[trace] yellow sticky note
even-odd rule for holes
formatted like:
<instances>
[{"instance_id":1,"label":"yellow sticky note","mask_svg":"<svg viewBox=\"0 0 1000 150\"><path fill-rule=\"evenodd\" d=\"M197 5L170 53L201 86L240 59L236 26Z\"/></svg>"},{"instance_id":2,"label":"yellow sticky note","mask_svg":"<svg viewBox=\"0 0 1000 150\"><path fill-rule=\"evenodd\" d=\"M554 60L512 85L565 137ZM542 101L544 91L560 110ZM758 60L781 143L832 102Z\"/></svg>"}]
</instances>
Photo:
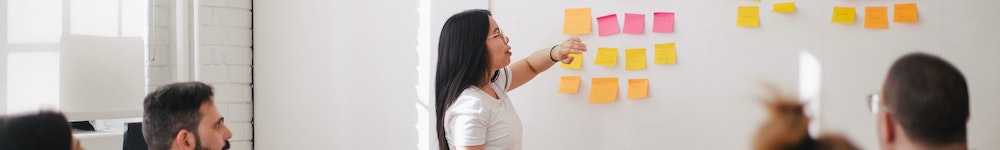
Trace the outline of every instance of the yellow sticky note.
<instances>
[{"instance_id":1,"label":"yellow sticky note","mask_svg":"<svg viewBox=\"0 0 1000 150\"><path fill-rule=\"evenodd\" d=\"M592 78L592 83L589 101L589 103L604 103L611 102L615 101L617 96L618 90L618 78Z\"/></svg>"},{"instance_id":2,"label":"yellow sticky note","mask_svg":"<svg viewBox=\"0 0 1000 150\"><path fill-rule=\"evenodd\" d=\"M647 78L643 78L639 79L629 79L628 84L628 93L627 98L632 99L642 98L646 98L648 95L648 83L649 83Z\"/></svg>"},{"instance_id":3,"label":"yellow sticky note","mask_svg":"<svg viewBox=\"0 0 1000 150\"><path fill-rule=\"evenodd\" d=\"M903 4L895 4L894 11L894 22L911 23L916 23L918 19L916 3L907 3Z\"/></svg>"},{"instance_id":4,"label":"yellow sticky note","mask_svg":"<svg viewBox=\"0 0 1000 150\"><path fill-rule=\"evenodd\" d=\"M617 59L618 49L616 48L598 48L597 56L596 57L594 61L594 63L598 65L611 66L615 66Z\"/></svg>"},{"instance_id":5,"label":"yellow sticky note","mask_svg":"<svg viewBox=\"0 0 1000 150\"><path fill-rule=\"evenodd\" d=\"M569 57L573 57L573 61L569 64L560 63L562 68L576 69L580 69L582 65L583 58L582 54L568 54Z\"/></svg>"},{"instance_id":6,"label":"yellow sticky note","mask_svg":"<svg viewBox=\"0 0 1000 150\"><path fill-rule=\"evenodd\" d=\"M865 10L865 25L864 23L865 28L874 29L883 29L887 28L888 21L887 16L887 7L866 7Z\"/></svg>"},{"instance_id":7,"label":"yellow sticky note","mask_svg":"<svg viewBox=\"0 0 1000 150\"><path fill-rule=\"evenodd\" d=\"M835 23L852 24L854 23L855 12L855 8L853 7L834 7L834 10L831 21Z\"/></svg>"},{"instance_id":8,"label":"yellow sticky note","mask_svg":"<svg viewBox=\"0 0 1000 150\"><path fill-rule=\"evenodd\" d=\"M677 62L676 53L675 43L664 43L660 44L656 44L655 47L655 59L654 63L657 64L674 64Z\"/></svg>"},{"instance_id":9,"label":"yellow sticky note","mask_svg":"<svg viewBox=\"0 0 1000 150\"><path fill-rule=\"evenodd\" d=\"M757 6L739 6L738 8L738 12L737 25L741 27L757 27L759 24L759 7Z\"/></svg>"},{"instance_id":10,"label":"yellow sticky note","mask_svg":"<svg viewBox=\"0 0 1000 150\"><path fill-rule=\"evenodd\" d=\"M642 70L646 69L646 49L644 48L635 48L633 49L626 49L626 70Z\"/></svg>"},{"instance_id":11,"label":"yellow sticky note","mask_svg":"<svg viewBox=\"0 0 1000 150\"><path fill-rule=\"evenodd\" d=\"M786 2L782 3L777 3L773 4L773 7L772 12L786 13L790 13L795 11L795 3L793 2Z\"/></svg>"},{"instance_id":12,"label":"yellow sticky note","mask_svg":"<svg viewBox=\"0 0 1000 150\"><path fill-rule=\"evenodd\" d=\"M581 81L581 77L579 76L562 76L561 79L560 85L558 91L558 93L577 93Z\"/></svg>"},{"instance_id":13,"label":"yellow sticky note","mask_svg":"<svg viewBox=\"0 0 1000 150\"><path fill-rule=\"evenodd\" d=\"M572 8L568 9L565 9L564 22L564 34L586 34L590 32L591 28L591 8Z\"/></svg>"}]
</instances>

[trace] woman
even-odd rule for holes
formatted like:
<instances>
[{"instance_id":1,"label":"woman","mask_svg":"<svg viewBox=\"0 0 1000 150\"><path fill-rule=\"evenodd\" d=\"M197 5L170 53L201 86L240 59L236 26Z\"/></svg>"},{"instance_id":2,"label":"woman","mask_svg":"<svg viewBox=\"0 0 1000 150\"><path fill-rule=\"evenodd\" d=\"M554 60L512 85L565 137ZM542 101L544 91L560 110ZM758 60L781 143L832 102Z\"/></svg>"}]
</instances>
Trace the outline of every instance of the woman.
<instances>
[{"instance_id":1,"label":"woman","mask_svg":"<svg viewBox=\"0 0 1000 150\"><path fill-rule=\"evenodd\" d=\"M586 46L577 38L570 38L558 45L538 50L526 58L510 64L511 53L508 44L509 40L500 30L489 11L476 9L461 12L450 17L443 26L440 37L435 89L438 142L440 149L521 149L521 123L506 93L524 84L540 73L548 69L557 62L570 63L573 59L567 55L585 52Z\"/></svg>"}]
</instances>

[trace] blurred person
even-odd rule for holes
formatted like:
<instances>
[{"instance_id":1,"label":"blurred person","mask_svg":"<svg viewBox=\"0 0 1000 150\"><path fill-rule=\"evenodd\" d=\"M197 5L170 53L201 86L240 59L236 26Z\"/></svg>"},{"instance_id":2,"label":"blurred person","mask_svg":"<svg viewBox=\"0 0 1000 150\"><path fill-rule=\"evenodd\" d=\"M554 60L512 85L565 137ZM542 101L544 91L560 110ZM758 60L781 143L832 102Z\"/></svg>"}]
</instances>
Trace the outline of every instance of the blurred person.
<instances>
[{"instance_id":1,"label":"blurred person","mask_svg":"<svg viewBox=\"0 0 1000 150\"><path fill-rule=\"evenodd\" d=\"M938 150L967 149L967 131L966 127L969 117L969 94L964 76L957 68L948 62L936 56L924 53L910 53L896 60L891 66L880 91L870 96L869 103L871 112L876 116L879 141L881 148L886 150L903 149L910 150L933 149Z\"/></svg>"},{"instance_id":2,"label":"blurred person","mask_svg":"<svg viewBox=\"0 0 1000 150\"><path fill-rule=\"evenodd\" d=\"M61 113L53 111L41 111L36 113L30 113L0 117L0 150L83 150L78 140L73 136L71 128L67 118Z\"/></svg>"},{"instance_id":3,"label":"blurred person","mask_svg":"<svg viewBox=\"0 0 1000 150\"><path fill-rule=\"evenodd\" d=\"M824 133L813 139L808 132L809 118L805 115L804 106L799 100L782 95L774 86L767 86L772 93L772 97L763 99L763 103L768 111L769 118L763 124L758 131L753 142L753 149L758 150L853 150L860 149L842 135L838 133Z\"/></svg>"}]
</instances>

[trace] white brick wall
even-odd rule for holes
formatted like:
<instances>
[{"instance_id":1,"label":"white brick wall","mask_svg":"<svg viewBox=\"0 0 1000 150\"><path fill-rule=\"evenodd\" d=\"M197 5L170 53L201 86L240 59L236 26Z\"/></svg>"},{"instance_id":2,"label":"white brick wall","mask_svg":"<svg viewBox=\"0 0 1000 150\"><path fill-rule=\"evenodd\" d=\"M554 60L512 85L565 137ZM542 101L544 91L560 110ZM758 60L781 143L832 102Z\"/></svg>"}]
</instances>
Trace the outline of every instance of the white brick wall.
<instances>
[{"instance_id":1,"label":"white brick wall","mask_svg":"<svg viewBox=\"0 0 1000 150\"><path fill-rule=\"evenodd\" d=\"M251 57L252 59L251 4L252 0L201 0L197 16L199 30L197 34L199 40L198 51L198 80L213 85L216 91L215 98L217 106L224 117L227 125L234 134L230 141L234 150L252 150L253 130L252 122L253 114L252 95L251 91L252 77Z\"/></svg>"},{"instance_id":2,"label":"white brick wall","mask_svg":"<svg viewBox=\"0 0 1000 150\"><path fill-rule=\"evenodd\" d=\"M230 140L233 150L252 150L253 134L253 128L252 123L253 111L251 87L252 81L251 73L252 69L251 0L201 0L198 6L198 12L192 20L197 20L198 52L197 56L191 54L190 60L197 60L198 70L195 79L212 85L215 89L215 102L220 112L225 118L227 126L232 130L233 136ZM151 5L156 12L151 15L151 23L150 34L152 39L150 43L150 55L154 60L149 65L149 88L154 89L158 86L176 81L173 73L176 71L175 62L175 34L174 19L176 14L173 0L155 0Z\"/></svg>"},{"instance_id":3,"label":"white brick wall","mask_svg":"<svg viewBox=\"0 0 1000 150\"><path fill-rule=\"evenodd\" d=\"M176 47L174 45L176 39L174 33L175 29L174 24L175 12L174 1L168 0L155 0L150 2L151 11L149 20L151 25L149 30L150 40L149 57L153 59L149 64L148 74L149 84L149 89L152 90L161 85L169 83L175 82L172 72L175 70L173 63Z\"/></svg>"}]
</instances>

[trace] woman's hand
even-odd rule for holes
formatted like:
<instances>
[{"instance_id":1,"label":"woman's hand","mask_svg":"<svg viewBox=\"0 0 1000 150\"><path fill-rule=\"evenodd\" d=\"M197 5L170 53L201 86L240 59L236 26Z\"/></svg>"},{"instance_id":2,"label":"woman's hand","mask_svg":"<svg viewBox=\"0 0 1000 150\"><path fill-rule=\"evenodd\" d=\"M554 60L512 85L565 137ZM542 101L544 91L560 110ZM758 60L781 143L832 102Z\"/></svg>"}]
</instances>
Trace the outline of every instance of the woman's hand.
<instances>
[{"instance_id":1,"label":"woman's hand","mask_svg":"<svg viewBox=\"0 0 1000 150\"><path fill-rule=\"evenodd\" d=\"M559 45L554 48L550 53L550 57L552 57L552 60L559 60L563 63L568 64L573 61L573 57L570 57L569 54L578 54L582 53L586 51L586 45L582 43L580 39L575 37L571 37Z\"/></svg>"}]
</instances>

